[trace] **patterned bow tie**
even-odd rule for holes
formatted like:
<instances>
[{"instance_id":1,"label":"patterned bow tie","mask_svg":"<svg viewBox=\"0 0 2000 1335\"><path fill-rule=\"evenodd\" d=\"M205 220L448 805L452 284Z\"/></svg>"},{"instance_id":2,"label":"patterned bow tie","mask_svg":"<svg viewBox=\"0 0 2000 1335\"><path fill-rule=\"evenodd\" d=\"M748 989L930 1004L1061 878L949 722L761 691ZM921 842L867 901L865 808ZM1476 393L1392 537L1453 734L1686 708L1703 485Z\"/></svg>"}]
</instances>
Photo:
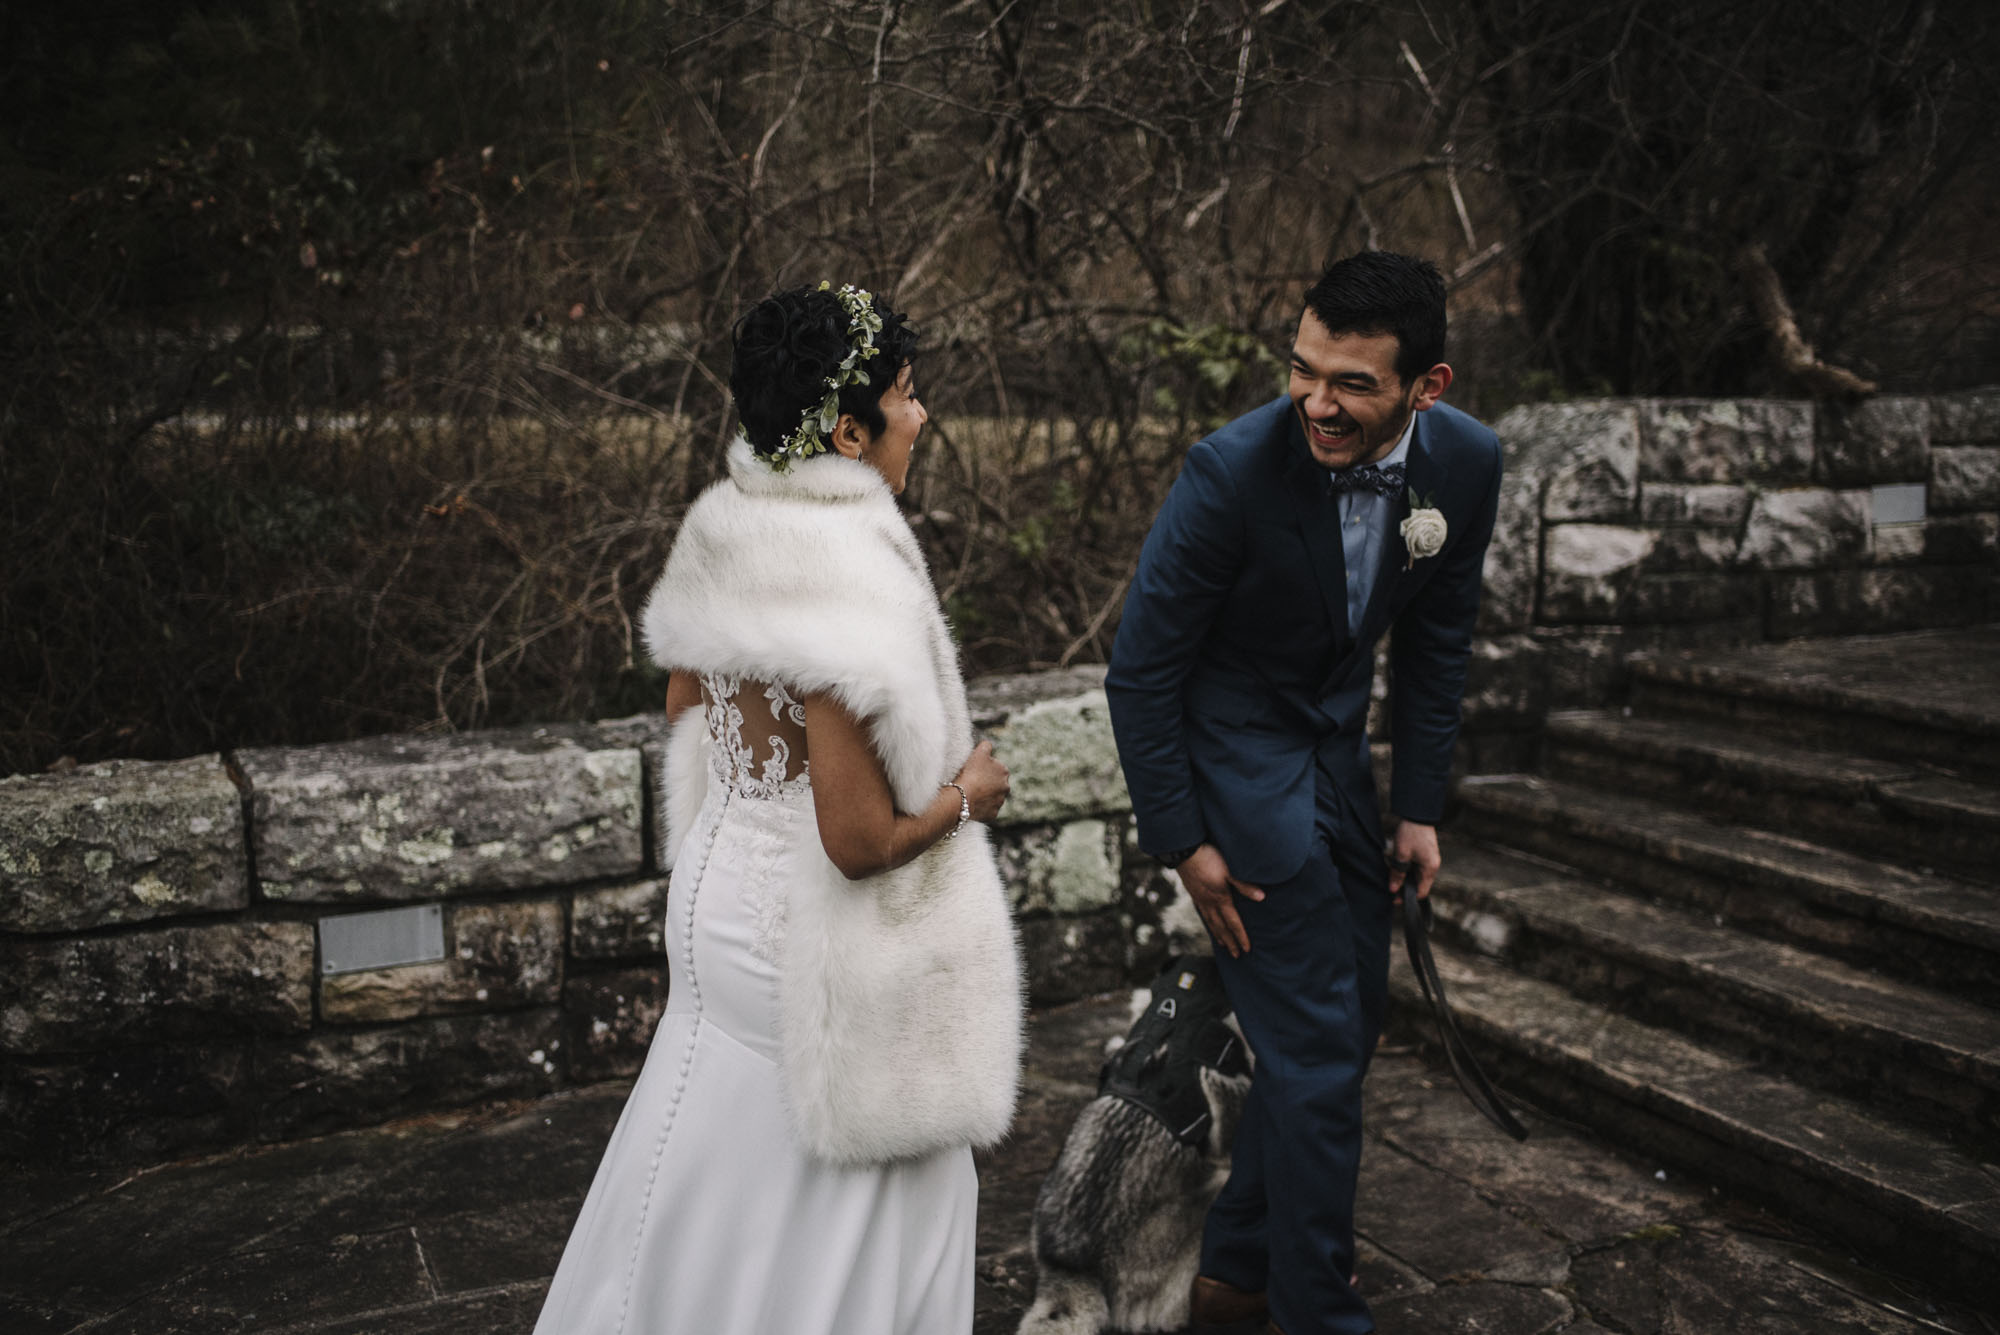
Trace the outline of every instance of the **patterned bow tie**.
<instances>
[{"instance_id":1,"label":"patterned bow tie","mask_svg":"<svg viewBox=\"0 0 2000 1335\"><path fill-rule=\"evenodd\" d=\"M1337 495L1349 492L1370 492L1387 497L1393 497L1401 492L1405 485L1405 465L1400 463L1385 465L1370 464L1329 473L1330 490Z\"/></svg>"}]
</instances>

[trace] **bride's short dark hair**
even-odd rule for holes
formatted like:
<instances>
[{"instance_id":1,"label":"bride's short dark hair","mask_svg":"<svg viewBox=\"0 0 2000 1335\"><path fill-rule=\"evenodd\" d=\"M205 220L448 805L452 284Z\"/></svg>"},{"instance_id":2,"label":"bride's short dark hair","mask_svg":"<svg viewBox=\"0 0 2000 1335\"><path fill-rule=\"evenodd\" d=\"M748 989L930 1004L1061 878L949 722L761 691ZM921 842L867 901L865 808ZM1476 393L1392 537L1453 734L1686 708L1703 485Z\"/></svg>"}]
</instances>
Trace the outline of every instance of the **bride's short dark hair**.
<instances>
[{"instance_id":1,"label":"bride's short dark hair","mask_svg":"<svg viewBox=\"0 0 2000 1335\"><path fill-rule=\"evenodd\" d=\"M824 398L827 379L850 352L848 313L832 291L798 286L775 294L753 305L736 323L729 384L747 439L757 455L774 454L798 428L806 412ZM871 432L885 431L887 422L878 403L916 351L918 332L878 294L871 303L883 322L871 356L859 363L868 376L864 382L843 386L838 397L840 412L851 414Z\"/></svg>"}]
</instances>

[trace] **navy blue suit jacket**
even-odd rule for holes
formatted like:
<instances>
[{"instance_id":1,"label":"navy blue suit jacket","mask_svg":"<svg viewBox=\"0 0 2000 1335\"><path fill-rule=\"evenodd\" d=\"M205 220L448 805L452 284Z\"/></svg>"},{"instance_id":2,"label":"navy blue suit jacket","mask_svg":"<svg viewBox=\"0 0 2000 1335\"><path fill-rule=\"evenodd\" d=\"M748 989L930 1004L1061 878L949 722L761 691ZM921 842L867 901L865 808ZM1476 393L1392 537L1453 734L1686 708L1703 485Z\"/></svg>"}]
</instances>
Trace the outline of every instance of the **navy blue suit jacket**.
<instances>
[{"instance_id":1,"label":"navy blue suit jacket","mask_svg":"<svg viewBox=\"0 0 2000 1335\"><path fill-rule=\"evenodd\" d=\"M1500 445L1492 430L1442 403L1418 414L1407 458L1407 486L1442 511L1449 529L1442 551L1412 564L1398 526L1409 510L1407 495L1395 498L1377 580L1358 628L1347 626L1346 579L1337 500L1329 494L1327 471L1311 458L1290 398L1283 396L1235 420L1194 445L1147 538L1123 610L1106 685L1119 752L1136 814L1140 846L1155 855L1211 841L1237 877L1254 884L1282 882L1300 870L1313 834L1316 760L1380 831L1365 732L1376 640L1391 626L1392 811L1404 818L1433 823L1442 815L1480 591L1484 554L1494 526L1501 473Z\"/></svg>"}]
</instances>

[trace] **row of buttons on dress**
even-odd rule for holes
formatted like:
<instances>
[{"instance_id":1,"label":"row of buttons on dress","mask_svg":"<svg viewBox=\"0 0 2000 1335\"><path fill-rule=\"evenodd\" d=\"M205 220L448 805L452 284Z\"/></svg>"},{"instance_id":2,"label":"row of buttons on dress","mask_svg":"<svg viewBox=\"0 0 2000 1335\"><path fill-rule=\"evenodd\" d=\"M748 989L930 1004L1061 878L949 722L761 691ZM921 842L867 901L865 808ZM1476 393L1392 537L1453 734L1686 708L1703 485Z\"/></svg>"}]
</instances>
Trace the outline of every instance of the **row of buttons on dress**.
<instances>
[{"instance_id":1,"label":"row of buttons on dress","mask_svg":"<svg viewBox=\"0 0 2000 1335\"><path fill-rule=\"evenodd\" d=\"M700 989L694 973L693 940L695 902L719 829L722 811L718 810L708 821L700 860L687 886L682 954L689 988L694 1004L692 1022L678 1073L675 1087L664 1114L649 1167L646 1189L636 1227L617 1329L619 1335L623 1335L629 1311L631 1292L645 1231L645 1226L666 1144L688 1081L698 1040L700 1021ZM725 809L730 795L725 788L722 805Z\"/></svg>"}]
</instances>

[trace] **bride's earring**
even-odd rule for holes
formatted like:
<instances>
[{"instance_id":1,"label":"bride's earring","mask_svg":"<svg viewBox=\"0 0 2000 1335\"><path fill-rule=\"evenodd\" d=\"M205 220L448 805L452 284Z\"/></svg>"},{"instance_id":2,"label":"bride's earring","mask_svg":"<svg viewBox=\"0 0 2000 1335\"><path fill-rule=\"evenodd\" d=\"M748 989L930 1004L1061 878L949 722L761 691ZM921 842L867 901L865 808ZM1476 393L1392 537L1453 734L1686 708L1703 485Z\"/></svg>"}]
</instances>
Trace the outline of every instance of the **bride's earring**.
<instances>
[{"instance_id":1,"label":"bride's earring","mask_svg":"<svg viewBox=\"0 0 2000 1335\"><path fill-rule=\"evenodd\" d=\"M835 424L831 435L832 445L837 452L850 459L860 459L869 439L857 420L852 414L842 413Z\"/></svg>"}]
</instances>

